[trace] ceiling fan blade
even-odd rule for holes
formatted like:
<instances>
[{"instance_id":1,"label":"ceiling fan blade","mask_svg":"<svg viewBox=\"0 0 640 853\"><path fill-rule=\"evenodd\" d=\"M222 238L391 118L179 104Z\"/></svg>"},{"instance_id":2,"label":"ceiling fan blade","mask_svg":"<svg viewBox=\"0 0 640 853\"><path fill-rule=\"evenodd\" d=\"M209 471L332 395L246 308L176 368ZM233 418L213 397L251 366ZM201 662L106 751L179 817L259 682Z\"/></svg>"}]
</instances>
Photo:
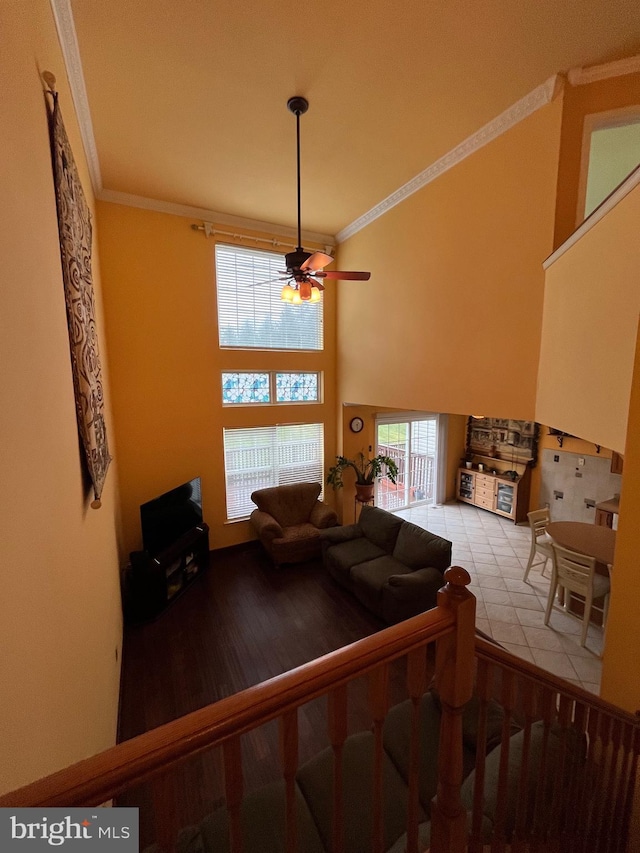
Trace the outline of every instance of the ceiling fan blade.
<instances>
[{"instance_id":1,"label":"ceiling fan blade","mask_svg":"<svg viewBox=\"0 0 640 853\"><path fill-rule=\"evenodd\" d=\"M314 273L316 276L329 279L350 280L357 280L366 281L370 279L371 273L362 271L343 271L329 270L331 271L319 272Z\"/></svg>"},{"instance_id":2,"label":"ceiling fan blade","mask_svg":"<svg viewBox=\"0 0 640 853\"><path fill-rule=\"evenodd\" d=\"M322 252L315 252L301 265L300 270L305 271L314 272L321 269L333 261L332 257Z\"/></svg>"},{"instance_id":3,"label":"ceiling fan blade","mask_svg":"<svg viewBox=\"0 0 640 853\"><path fill-rule=\"evenodd\" d=\"M288 281L290 277L289 275L285 275L281 277L265 280L250 283L246 286L253 287L266 284L274 284Z\"/></svg>"}]
</instances>

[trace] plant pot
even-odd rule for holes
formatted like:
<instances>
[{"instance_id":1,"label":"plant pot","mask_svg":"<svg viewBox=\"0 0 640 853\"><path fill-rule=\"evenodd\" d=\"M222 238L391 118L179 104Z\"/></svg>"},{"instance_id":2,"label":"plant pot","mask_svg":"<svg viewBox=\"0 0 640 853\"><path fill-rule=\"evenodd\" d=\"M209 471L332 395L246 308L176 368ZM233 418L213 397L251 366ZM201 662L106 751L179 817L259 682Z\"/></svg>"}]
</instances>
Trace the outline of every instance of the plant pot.
<instances>
[{"instance_id":1,"label":"plant pot","mask_svg":"<svg viewBox=\"0 0 640 853\"><path fill-rule=\"evenodd\" d=\"M470 461L465 461L465 466L467 469L471 469L472 467L472 462Z\"/></svg>"},{"instance_id":2,"label":"plant pot","mask_svg":"<svg viewBox=\"0 0 640 853\"><path fill-rule=\"evenodd\" d=\"M367 502L373 499L374 494L375 484L355 484L356 494L356 499L360 502Z\"/></svg>"}]
</instances>

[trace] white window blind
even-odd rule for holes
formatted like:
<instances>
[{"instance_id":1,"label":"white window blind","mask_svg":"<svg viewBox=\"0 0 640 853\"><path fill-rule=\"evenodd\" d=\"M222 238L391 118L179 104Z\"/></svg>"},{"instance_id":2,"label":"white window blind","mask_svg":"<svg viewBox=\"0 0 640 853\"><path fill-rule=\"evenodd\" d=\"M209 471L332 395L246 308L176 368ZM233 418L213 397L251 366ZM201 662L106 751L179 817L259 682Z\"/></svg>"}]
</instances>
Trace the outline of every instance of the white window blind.
<instances>
[{"instance_id":1,"label":"white window blind","mask_svg":"<svg viewBox=\"0 0 640 853\"><path fill-rule=\"evenodd\" d=\"M227 513L227 519L246 518L256 508L250 497L253 490L291 483L313 481L322 484L324 480L323 447L323 424L296 424L254 428L224 429L224 443Z\"/></svg>"},{"instance_id":2,"label":"white window blind","mask_svg":"<svg viewBox=\"0 0 640 853\"><path fill-rule=\"evenodd\" d=\"M284 282L262 283L283 277L284 259L282 254L238 246L217 244L215 253L219 335L219 346L264 349L293 350L322 350L322 302L294 305L280 301L280 295Z\"/></svg>"}]
</instances>

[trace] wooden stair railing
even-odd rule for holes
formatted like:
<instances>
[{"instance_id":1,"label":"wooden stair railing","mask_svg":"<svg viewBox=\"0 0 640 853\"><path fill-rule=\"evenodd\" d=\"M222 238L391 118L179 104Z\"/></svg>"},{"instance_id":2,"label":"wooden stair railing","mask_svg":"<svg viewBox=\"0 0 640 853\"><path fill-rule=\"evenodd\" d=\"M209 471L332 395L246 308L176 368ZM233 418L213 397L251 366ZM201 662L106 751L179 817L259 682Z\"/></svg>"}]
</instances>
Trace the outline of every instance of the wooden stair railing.
<instances>
[{"instance_id":1,"label":"wooden stair railing","mask_svg":"<svg viewBox=\"0 0 640 853\"><path fill-rule=\"evenodd\" d=\"M475 599L466 588L471 579L465 570L454 566L445 572L446 584L440 592L436 608L187 715L0 797L0 807L66 807L100 804L204 750L222 746L232 852L242 850L240 815L243 792L240 736L274 719L279 719L281 749L286 798L287 853L296 851L294 779L297 765L297 711L300 706L322 695L328 696L328 722L330 741L338 759L347 734L346 686L353 680L369 673L371 706L375 736L375 763L381 778L382 756L382 727L387 707L387 666L401 657L408 657L408 688L415 707L426 687L426 653L429 645L437 642L436 679L440 681L443 706L443 727L451 759L442 763L443 780L438 798L443 836L459 837L464 818L459 793L462 774L460 730L460 714L471 693L475 611ZM374 850L383 851L382 786L376 784ZM340 782L334 788L334 851L342 850ZM417 838L418 769L414 759L409 796L414 805L410 821ZM435 832L433 853L453 853L461 848L444 841L439 846ZM417 755L418 724L415 714L412 752ZM449 821L457 826L453 831L446 830ZM417 839L413 840L411 850L417 850Z\"/></svg>"},{"instance_id":2,"label":"wooden stair railing","mask_svg":"<svg viewBox=\"0 0 640 853\"><path fill-rule=\"evenodd\" d=\"M348 733L347 691L351 681L367 675L374 762L372 851L384 852L383 789L383 726L388 708L389 667L398 659L406 658L406 690L410 703L406 853L418 853L421 703L431 672L427 651L435 642L435 682L442 710L438 759L438 791L431 807L431 853L486 853L488 839L493 853L633 853L626 847L640 751L639 719L475 636L475 599L466 588L470 580L465 570L455 566L445 573L446 584L434 609L160 727L0 798L0 807L98 805L201 752L221 747L231 853L243 851L241 812L244 792L240 737L273 720L278 720L282 778L284 782L286 853L302 852L296 830L296 773L298 765L298 708L318 697L327 696L327 738L334 756L331 846L333 853L343 853L346 819L341 765ZM477 707L474 785L461 799L463 768L463 711L473 693ZM486 754L492 700L499 702L503 713L499 750ZM156 839L170 849L175 839L175 826ZM492 828L487 839L487 817Z\"/></svg>"}]
</instances>

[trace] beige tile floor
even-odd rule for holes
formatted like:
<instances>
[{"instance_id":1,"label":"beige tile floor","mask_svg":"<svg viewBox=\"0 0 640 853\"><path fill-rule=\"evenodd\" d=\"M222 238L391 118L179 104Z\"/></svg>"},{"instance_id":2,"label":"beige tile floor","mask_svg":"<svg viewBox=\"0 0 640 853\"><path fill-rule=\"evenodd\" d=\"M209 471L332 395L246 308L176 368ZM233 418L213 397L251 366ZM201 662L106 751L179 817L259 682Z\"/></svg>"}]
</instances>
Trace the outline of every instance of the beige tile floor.
<instances>
[{"instance_id":1,"label":"beige tile floor","mask_svg":"<svg viewBox=\"0 0 640 853\"><path fill-rule=\"evenodd\" d=\"M599 694L601 671L602 629L590 625L586 648L579 646L581 621L554 607L548 628L543 623L548 591L548 579L541 576L539 567L532 568L527 584L522 581L530 550L530 531L528 525L514 525L511 521L466 504L456 502L440 506L421 506L396 512L402 517L453 542L452 564L464 566L472 577L471 590L477 598L477 626L512 653L594 693ZM550 575L550 563L545 572Z\"/></svg>"}]
</instances>

